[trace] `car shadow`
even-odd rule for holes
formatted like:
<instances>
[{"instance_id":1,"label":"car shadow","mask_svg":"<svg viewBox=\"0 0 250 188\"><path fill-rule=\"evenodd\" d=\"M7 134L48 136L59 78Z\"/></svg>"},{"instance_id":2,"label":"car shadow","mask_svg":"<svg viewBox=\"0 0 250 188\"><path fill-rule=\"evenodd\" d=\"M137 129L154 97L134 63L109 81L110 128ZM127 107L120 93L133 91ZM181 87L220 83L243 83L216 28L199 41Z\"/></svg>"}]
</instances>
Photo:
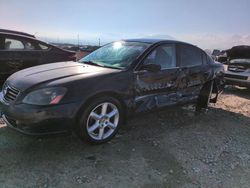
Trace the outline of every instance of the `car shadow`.
<instances>
[{"instance_id":1,"label":"car shadow","mask_svg":"<svg viewBox=\"0 0 250 188\"><path fill-rule=\"evenodd\" d=\"M196 142L202 134L202 141L207 143L217 145L219 140L214 139L215 135L219 138L226 139L242 133L244 137L250 134L250 130L249 126L250 118L241 114L228 111L221 109L210 107L207 112L200 113L196 113L193 106L188 105L181 108L175 107L149 114L135 117L122 127L116 137L111 141L105 144L99 145L90 145L83 142L73 135L63 135L40 137L25 136L7 127L0 127L0 172L3 168L5 176L0 176L0 182L4 182L8 185L8 180L15 176L19 183L25 181L25 177L30 173L43 177L44 173L51 174L60 174L57 176L53 176L52 181L60 185L60 181L56 178L66 174L68 179L74 184L76 180L75 177L84 176L83 181L95 182L91 176L97 177L107 173L117 177L125 177L123 169L129 170L136 167L136 173L142 174L156 168L160 172L162 176L169 177L169 170L175 172L168 181L175 187L179 182L186 181L190 181L183 172L183 165L176 156L180 150L173 150L173 145L179 143L181 148L189 149L201 142ZM199 157L210 155L209 151L203 151L201 145L197 145L196 150L202 150L202 156L198 153L193 153L194 157ZM135 176L131 171L129 176ZM29 182L36 181L29 179ZM180 141L185 138L185 142ZM143 168L138 168L143 165Z\"/></svg>"},{"instance_id":2,"label":"car shadow","mask_svg":"<svg viewBox=\"0 0 250 188\"><path fill-rule=\"evenodd\" d=\"M235 86L226 86L223 93L228 94L232 94L237 96L242 97L246 99L250 100L250 88L241 87Z\"/></svg>"},{"instance_id":3,"label":"car shadow","mask_svg":"<svg viewBox=\"0 0 250 188\"><path fill-rule=\"evenodd\" d=\"M16 150L12 152L17 154L14 156L23 155L29 155L29 159L36 160L42 159L53 160L53 156L62 154L62 158L71 157L73 153L75 157L78 156L81 158L87 157L93 153L97 153L100 151L107 153L103 151L115 145L118 150L120 145L128 144L127 147L132 148L137 141L140 142L157 139L166 133L169 134L183 128L192 128L197 122L201 123L211 121L219 123L215 126L221 127L220 122L222 123L222 117L237 119L243 119L247 122L250 122L250 118L241 114L227 111L220 109L211 107L207 112L198 113L194 111L194 107L189 105L182 108L175 107L152 113L135 117L129 120L127 124L122 126L117 135L113 140L106 144L98 145L93 145L85 143L72 134L66 134L52 135L40 137L30 136L24 135L7 127L0 127L0 151L2 156L5 155L4 158L9 159L8 155L13 155L7 151L15 146ZM36 154L33 156L28 154L29 153ZM211 126L208 124L204 124L204 126ZM35 159L37 155L39 158Z\"/></svg>"}]
</instances>

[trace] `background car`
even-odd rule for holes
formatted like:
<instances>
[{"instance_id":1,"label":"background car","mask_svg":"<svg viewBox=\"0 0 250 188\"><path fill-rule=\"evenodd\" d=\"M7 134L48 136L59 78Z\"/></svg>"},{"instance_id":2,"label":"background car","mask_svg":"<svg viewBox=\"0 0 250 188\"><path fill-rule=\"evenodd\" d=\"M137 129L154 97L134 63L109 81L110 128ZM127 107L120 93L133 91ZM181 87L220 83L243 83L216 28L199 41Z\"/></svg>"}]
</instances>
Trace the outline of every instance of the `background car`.
<instances>
[{"instance_id":1,"label":"background car","mask_svg":"<svg viewBox=\"0 0 250 188\"><path fill-rule=\"evenodd\" d=\"M64 50L36 39L34 36L26 33L16 31L6 30L0 29L0 84L2 84L7 78L9 76L15 72L22 69L38 65L50 63L54 62L67 61L75 61L76 59L75 53L67 50Z\"/></svg>"},{"instance_id":2,"label":"background car","mask_svg":"<svg viewBox=\"0 0 250 188\"><path fill-rule=\"evenodd\" d=\"M223 65L215 62L202 50L195 46L183 42L163 40L137 39L132 40L120 41L105 45L82 59L77 63L64 62L38 66L20 71L10 76L4 84L3 91L0 95L4 120L10 127L27 134L41 134L56 133L66 131L73 130L83 139L93 143L103 143L108 141L114 137L121 125L128 116L145 112L152 111L173 105L192 103L196 103L197 109L199 111L207 106L209 102L216 102L220 89L220 82L223 78ZM216 97L211 100L212 93L216 93Z\"/></svg>"},{"instance_id":3,"label":"background car","mask_svg":"<svg viewBox=\"0 0 250 188\"><path fill-rule=\"evenodd\" d=\"M230 85L234 85L246 87L250 88L250 46L236 46L228 50L227 51L227 57L228 61L226 63L228 66L227 70L224 77L226 84Z\"/></svg>"}]
</instances>

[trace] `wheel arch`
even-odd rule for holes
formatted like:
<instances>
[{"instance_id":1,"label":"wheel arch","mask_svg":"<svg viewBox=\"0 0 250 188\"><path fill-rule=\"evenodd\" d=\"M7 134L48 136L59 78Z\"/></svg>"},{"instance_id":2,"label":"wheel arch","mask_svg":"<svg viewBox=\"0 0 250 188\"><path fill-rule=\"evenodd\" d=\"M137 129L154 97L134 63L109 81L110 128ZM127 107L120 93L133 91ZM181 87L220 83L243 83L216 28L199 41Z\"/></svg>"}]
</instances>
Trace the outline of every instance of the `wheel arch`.
<instances>
[{"instance_id":1,"label":"wheel arch","mask_svg":"<svg viewBox=\"0 0 250 188\"><path fill-rule=\"evenodd\" d=\"M96 94L91 96L84 101L81 105L76 114L76 118L75 118L77 122L80 119L81 115L81 114L84 110L84 108L90 104L90 103L96 99L103 97L112 97L118 100L120 103L122 107L124 118L123 118L126 122L127 112L127 106L121 95L113 91L105 91L97 93Z\"/></svg>"}]
</instances>

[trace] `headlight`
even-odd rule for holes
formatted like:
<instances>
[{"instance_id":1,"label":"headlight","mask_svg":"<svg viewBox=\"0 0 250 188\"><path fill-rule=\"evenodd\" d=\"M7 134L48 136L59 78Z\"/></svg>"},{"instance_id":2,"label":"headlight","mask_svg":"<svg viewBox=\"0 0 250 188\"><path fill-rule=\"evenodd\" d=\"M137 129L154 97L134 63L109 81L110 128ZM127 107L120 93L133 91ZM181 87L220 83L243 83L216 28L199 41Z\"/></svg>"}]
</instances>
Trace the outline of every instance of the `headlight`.
<instances>
[{"instance_id":1,"label":"headlight","mask_svg":"<svg viewBox=\"0 0 250 188\"><path fill-rule=\"evenodd\" d=\"M60 87L56 87L52 88L47 88L36 90L27 94L23 100L23 103L37 105L43 105L58 104L61 100L65 94L67 90L66 88Z\"/></svg>"}]
</instances>

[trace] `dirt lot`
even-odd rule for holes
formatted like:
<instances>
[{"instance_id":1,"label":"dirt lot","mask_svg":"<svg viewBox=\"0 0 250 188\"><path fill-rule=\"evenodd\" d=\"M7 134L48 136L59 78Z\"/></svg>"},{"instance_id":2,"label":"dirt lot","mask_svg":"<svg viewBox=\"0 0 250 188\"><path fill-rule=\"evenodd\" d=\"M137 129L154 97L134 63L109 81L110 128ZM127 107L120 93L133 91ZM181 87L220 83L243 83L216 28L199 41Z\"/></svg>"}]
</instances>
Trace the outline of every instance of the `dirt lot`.
<instances>
[{"instance_id":1,"label":"dirt lot","mask_svg":"<svg viewBox=\"0 0 250 188\"><path fill-rule=\"evenodd\" d=\"M107 144L96 146L91 146L83 143L73 136L69 135L64 135L42 138L37 138L25 136L5 127L0 127L0 187L187 187L250 187L250 90L231 88L227 88L216 105L211 105L208 111L197 115L191 106L186 106L182 108L173 108L163 111L138 117L132 120L120 130L119 134L114 140Z\"/></svg>"}]
</instances>

